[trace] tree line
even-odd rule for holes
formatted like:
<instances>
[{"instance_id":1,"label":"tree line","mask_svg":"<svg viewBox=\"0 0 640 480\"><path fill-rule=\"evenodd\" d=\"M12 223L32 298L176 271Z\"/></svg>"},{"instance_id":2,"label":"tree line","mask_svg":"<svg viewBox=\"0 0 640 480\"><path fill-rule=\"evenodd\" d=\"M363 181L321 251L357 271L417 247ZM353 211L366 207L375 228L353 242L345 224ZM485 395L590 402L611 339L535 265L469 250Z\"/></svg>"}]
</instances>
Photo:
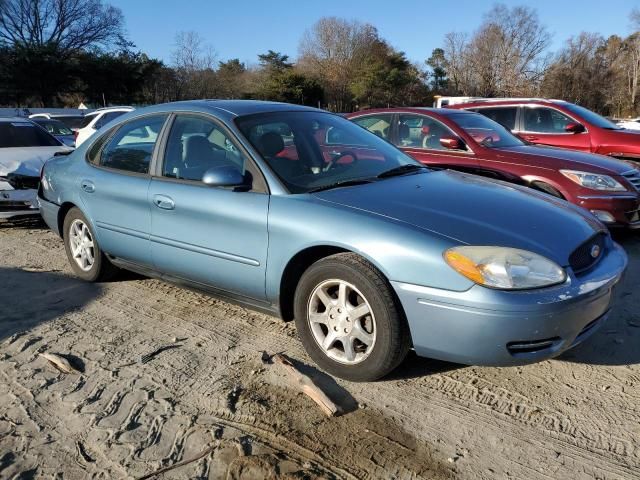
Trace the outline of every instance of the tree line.
<instances>
[{"instance_id":1,"label":"tree line","mask_svg":"<svg viewBox=\"0 0 640 480\"><path fill-rule=\"evenodd\" d=\"M177 32L172 57L165 62L142 53L126 37L122 11L100 0L0 0L0 106L76 106L81 102L94 106L113 104L143 105L198 98L249 98L280 101L317 106L340 112L373 107L431 105L434 95L497 96L541 96L566 99L608 115L630 115L639 113L638 85L640 72L640 10L631 11L632 35L604 38L596 33L584 33L572 38L556 53L550 53L551 36L534 9L524 6L511 7L496 5L487 12L474 32L451 32L422 64L414 63L382 37L373 25L334 17L323 17L305 31L300 40L295 60L285 53L269 50L258 55L254 63L248 65L236 58L222 60L197 32Z\"/></svg>"}]
</instances>

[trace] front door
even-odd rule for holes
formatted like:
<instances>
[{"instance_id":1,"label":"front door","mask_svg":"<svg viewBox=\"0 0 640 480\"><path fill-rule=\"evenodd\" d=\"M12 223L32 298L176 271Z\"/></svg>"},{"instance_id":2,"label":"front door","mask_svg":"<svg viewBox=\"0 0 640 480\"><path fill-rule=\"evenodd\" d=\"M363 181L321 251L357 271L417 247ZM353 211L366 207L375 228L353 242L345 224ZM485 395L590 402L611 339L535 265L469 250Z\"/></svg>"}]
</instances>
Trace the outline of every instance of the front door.
<instances>
[{"instance_id":1,"label":"front door","mask_svg":"<svg viewBox=\"0 0 640 480\"><path fill-rule=\"evenodd\" d=\"M522 120L521 131L517 134L524 139L536 144L555 146L561 148L580 150L589 152L591 149L590 134L586 131L579 133L572 133L565 130L566 126L571 123L577 123L576 121L560 111L550 107L528 106L522 106Z\"/></svg>"},{"instance_id":2,"label":"front door","mask_svg":"<svg viewBox=\"0 0 640 480\"><path fill-rule=\"evenodd\" d=\"M475 172L478 167L478 162L473 152L468 148L457 150L448 149L439 142L442 137L459 137L441 122L425 115L411 114L401 114L398 118L398 130L395 144L405 152L417 160L430 166L455 169L460 171Z\"/></svg>"},{"instance_id":3,"label":"front door","mask_svg":"<svg viewBox=\"0 0 640 480\"><path fill-rule=\"evenodd\" d=\"M82 208L93 223L98 239L103 250L113 256L145 266L151 266L151 258L149 242L150 226L150 210L147 196L150 182L149 169L159 133L168 115L152 115L132 120L105 134L89 148L88 159L94 168L83 170L83 174L78 179L82 202Z\"/></svg>"},{"instance_id":4,"label":"front door","mask_svg":"<svg viewBox=\"0 0 640 480\"><path fill-rule=\"evenodd\" d=\"M269 196L257 178L259 174L230 132L211 117L182 114L175 117L167 139L162 167L151 181L149 192L149 203L151 210L151 250L155 267L161 272L237 295L259 300L265 300L265 277L268 241L267 223L269 203ZM252 181L252 189L239 189L207 186L202 181L204 173L211 168L233 165Z\"/></svg>"}]
</instances>

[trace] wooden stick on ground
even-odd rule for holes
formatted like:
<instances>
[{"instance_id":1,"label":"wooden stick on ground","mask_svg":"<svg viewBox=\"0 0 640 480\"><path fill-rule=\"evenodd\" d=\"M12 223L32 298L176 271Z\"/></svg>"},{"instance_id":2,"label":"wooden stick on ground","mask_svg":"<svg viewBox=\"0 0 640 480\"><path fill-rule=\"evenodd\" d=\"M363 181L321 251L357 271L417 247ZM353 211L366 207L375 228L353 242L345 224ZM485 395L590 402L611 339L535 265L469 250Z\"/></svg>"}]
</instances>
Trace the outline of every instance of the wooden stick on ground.
<instances>
[{"instance_id":1,"label":"wooden stick on ground","mask_svg":"<svg viewBox=\"0 0 640 480\"><path fill-rule=\"evenodd\" d=\"M296 385L300 388L302 392L311 398L315 402L316 402L327 416L337 416L342 413L342 409L336 404L317 386L313 382L310 378L299 371L291 362L287 357L279 353L274 355L273 360L282 365L283 365Z\"/></svg>"},{"instance_id":2,"label":"wooden stick on ground","mask_svg":"<svg viewBox=\"0 0 640 480\"><path fill-rule=\"evenodd\" d=\"M71 365L68 360L63 357L59 355L48 353L40 353L39 355L44 358L52 364L55 368L64 373L70 374L71 373L81 373Z\"/></svg>"}]
</instances>

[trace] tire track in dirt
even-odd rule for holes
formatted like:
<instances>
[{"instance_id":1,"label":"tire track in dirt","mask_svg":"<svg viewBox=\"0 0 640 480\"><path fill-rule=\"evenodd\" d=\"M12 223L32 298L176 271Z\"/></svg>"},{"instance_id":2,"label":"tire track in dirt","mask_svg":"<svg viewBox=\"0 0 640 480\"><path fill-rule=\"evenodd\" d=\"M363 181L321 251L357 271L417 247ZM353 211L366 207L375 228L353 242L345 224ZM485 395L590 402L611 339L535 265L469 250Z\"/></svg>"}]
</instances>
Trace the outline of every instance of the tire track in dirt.
<instances>
[{"instance_id":1,"label":"tire track in dirt","mask_svg":"<svg viewBox=\"0 0 640 480\"><path fill-rule=\"evenodd\" d=\"M346 425L343 434L361 435L357 444L344 439L343 450L365 458L350 463L332 448L326 425L305 399L282 397L267 374L257 374L259 350L282 351L308 362L298 342L292 325L153 280L132 280L104 285L104 291L80 310L71 310L0 346L0 371L17 375L10 387L15 403L34 390L35 398L24 406L27 415L37 419L49 414L59 422L37 422L41 431L60 441L60 432L92 445L97 465L80 465L78 472L109 475L119 472L138 473L199 452L198 442L212 442L216 427L232 432L218 451L192 466L189 475L211 475L235 461L233 455L248 438L261 448L259 458L270 458L264 443L292 457L300 465L312 458L318 470L334 472L335 476L419 478L421 466L411 462L420 449L400 433L388 438L395 424L418 439L436 443L439 454L454 457L453 469L464 478L490 478L508 474L517 478L635 478L640 464L638 446L638 385L640 374L636 365L626 369L604 366L577 366L584 378L570 377L571 367L556 361L528 367L519 379L513 369L467 368L447 372L427 371L427 375L389 380L370 385L337 382L368 407L350 415L354 418L366 412L388 419L368 432ZM9 234L1 229L0 260L5 266L46 265L68 270L60 242L47 232ZM88 375L80 379L53 375L38 359L36 352L48 346L86 358ZM172 342L174 337L186 337L181 348L165 352L145 366L123 366L159 345ZM239 383L257 399L242 394L236 415L226 409L226 392ZM624 384L612 399L602 394L599 385ZM57 425L77 416L84 426L66 430ZM16 241L36 246L34 250L21 255ZM63 458L77 462L77 452L65 446ZM49 408L58 397L65 406L59 413ZM278 416L279 401L288 406L287 413ZM37 301L24 310L38 312ZM324 450L320 458L312 451L319 446ZM255 403L264 401L273 403L266 409ZM83 338L93 339L97 345L87 345ZM372 418L364 417L365 425L373 424ZM351 421L348 416L330 422ZM4 412L0 405L0 428ZM117 465L107 458L119 458ZM385 447L381 452L375 442Z\"/></svg>"},{"instance_id":2,"label":"tire track in dirt","mask_svg":"<svg viewBox=\"0 0 640 480\"><path fill-rule=\"evenodd\" d=\"M448 400L441 405L447 409L450 399L465 404L464 414L478 418L478 409L488 409L511 420L515 420L528 427L532 427L553 438L559 445L547 445L547 450L567 450L570 454L595 470L604 468L623 476L632 476L637 463L630 463L628 459L637 458L637 445L633 436L625 439L608 434L593 434L597 429L586 431L567 416L534 403L529 398L495 386L480 378L472 376L464 382L443 374L435 374L426 379L417 380L419 387L409 387L408 398L420 398L424 388L440 393ZM215 333L219 341L232 340L241 337L245 343L255 335L255 328L260 329L261 334L255 345L256 349L266 345L275 349L295 350L295 355L302 356L302 351L290 343L298 341L289 335L282 336L283 329L279 328L274 332L272 326L274 322L268 318L247 312L237 307L227 306L224 310L238 309L230 316L243 318L229 326L233 331L227 332L223 327L227 326L217 313L210 321L217 326ZM206 328L200 327L201 331L195 331L192 323L185 324L184 320L174 315L170 304L167 308L153 301L154 289L148 286L156 281L146 281L142 288L148 289L143 301L138 297L131 297L126 293L120 297L124 305L136 302L135 310L140 317L155 324L158 317L163 323L168 320L173 323L167 329L202 338L206 335ZM182 295L187 304L194 304L193 300L199 298L198 294L188 292ZM490 414L485 425L495 427L499 422ZM389 391L389 397L398 396L397 385L393 385L395 391ZM146 303L147 309L158 311L159 315L147 312L141 305ZM533 440L531 431L527 430L526 438ZM540 444L549 443L547 436L545 442L537 439ZM205 303L207 299L201 299L199 303ZM216 301L210 302L215 309ZM266 340L265 332L270 336Z\"/></svg>"}]
</instances>

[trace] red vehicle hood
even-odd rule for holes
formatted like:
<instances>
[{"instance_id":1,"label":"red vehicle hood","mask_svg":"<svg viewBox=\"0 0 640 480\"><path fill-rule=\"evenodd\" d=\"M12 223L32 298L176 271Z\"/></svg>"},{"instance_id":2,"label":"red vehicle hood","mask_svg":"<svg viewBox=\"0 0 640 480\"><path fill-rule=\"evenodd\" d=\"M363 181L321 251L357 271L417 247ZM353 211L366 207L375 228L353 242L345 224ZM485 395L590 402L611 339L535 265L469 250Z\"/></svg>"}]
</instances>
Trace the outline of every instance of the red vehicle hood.
<instances>
[{"instance_id":1,"label":"red vehicle hood","mask_svg":"<svg viewBox=\"0 0 640 480\"><path fill-rule=\"evenodd\" d=\"M538 165L558 170L563 169L567 169L614 175L620 175L636 167L626 162L602 155L551 147L526 145L517 147L501 148L496 150L504 152L505 156L514 153L528 158L527 163L534 165ZM640 134L637 139L640 141Z\"/></svg>"}]
</instances>

